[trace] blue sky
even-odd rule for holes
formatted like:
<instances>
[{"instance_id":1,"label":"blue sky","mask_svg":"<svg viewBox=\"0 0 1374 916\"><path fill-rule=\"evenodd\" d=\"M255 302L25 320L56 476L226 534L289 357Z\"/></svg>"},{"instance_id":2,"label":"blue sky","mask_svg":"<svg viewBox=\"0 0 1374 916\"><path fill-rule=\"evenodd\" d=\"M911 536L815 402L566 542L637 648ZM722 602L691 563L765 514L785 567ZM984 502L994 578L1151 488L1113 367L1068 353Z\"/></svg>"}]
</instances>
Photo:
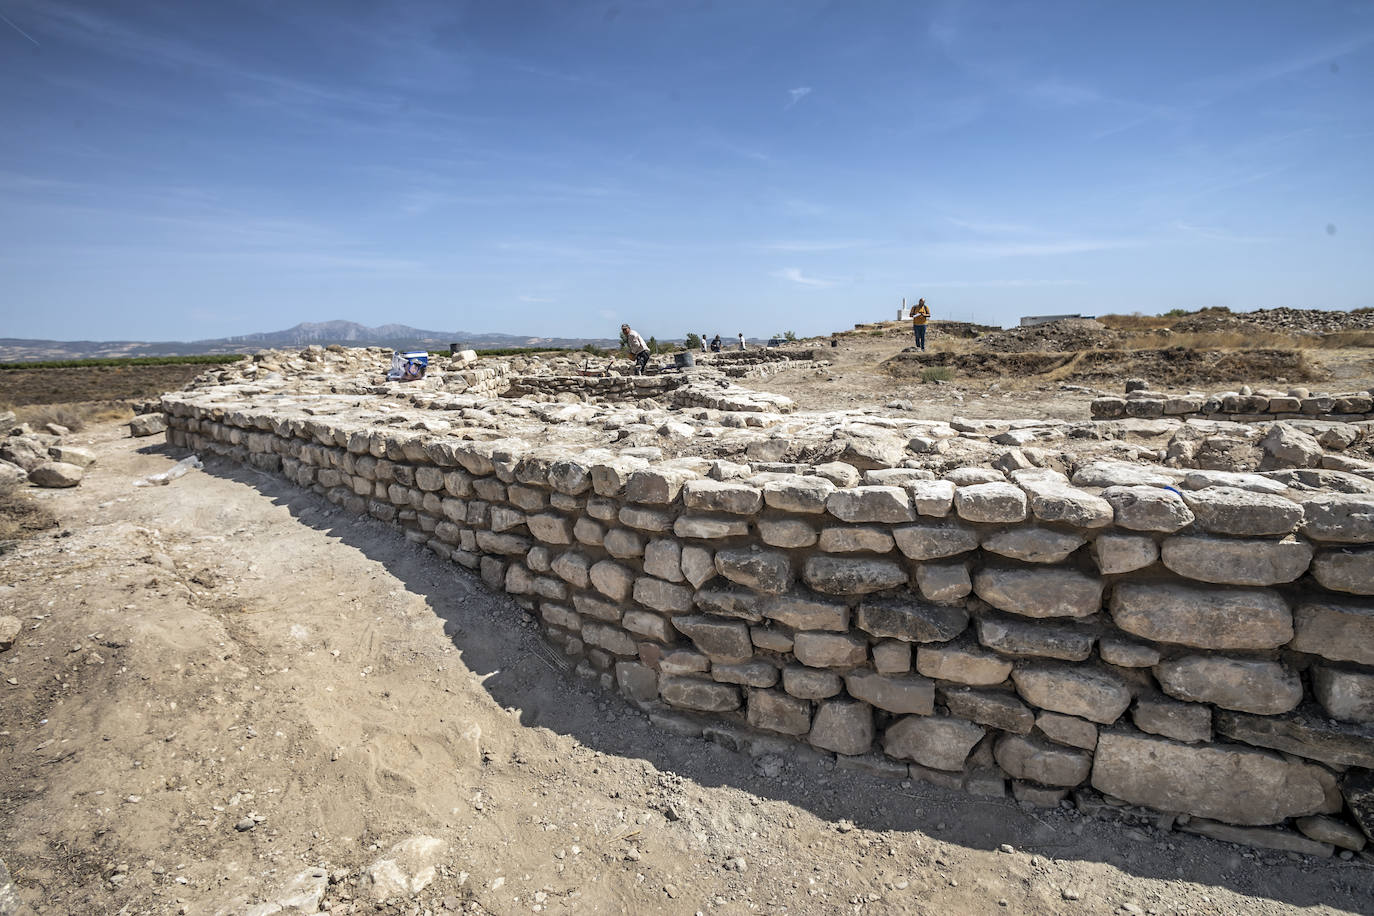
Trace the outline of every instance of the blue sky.
<instances>
[{"instance_id":1,"label":"blue sky","mask_svg":"<svg viewBox=\"0 0 1374 916\"><path fill-rule=\"evenodd\" d=\"M759 0L415 3L0 0L0 337L196 340L338 318L431 329L609 337L626 320L648 335L822 333L894 314L901 297L927 297L935 316L1010 325L1022 314L1131 312L1203 307L1374 307L1374 4L1367 2L825 2Z\"/></svg>"}]
</instances>

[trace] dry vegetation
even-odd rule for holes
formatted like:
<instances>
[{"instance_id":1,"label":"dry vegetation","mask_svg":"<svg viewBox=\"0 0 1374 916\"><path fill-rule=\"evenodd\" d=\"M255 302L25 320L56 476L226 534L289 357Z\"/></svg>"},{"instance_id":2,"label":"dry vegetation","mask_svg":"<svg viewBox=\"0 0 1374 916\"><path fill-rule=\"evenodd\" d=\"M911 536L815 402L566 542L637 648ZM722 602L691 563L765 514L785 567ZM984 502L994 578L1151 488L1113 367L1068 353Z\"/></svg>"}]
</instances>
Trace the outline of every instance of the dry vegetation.
<instances>
[{"instance_id":1,"label":"dry vegetation","mask_svg":"<svg viewBox=\"0 0 1374 916\"><path fill-rule=\"evenodd\" d=\"M99 366L47 369L11 369L0 372L0 402L9 402L16 405L34 405L150 398L182 387L206 368L202 365L143 365Z\"/></svg>"}]
</instances>

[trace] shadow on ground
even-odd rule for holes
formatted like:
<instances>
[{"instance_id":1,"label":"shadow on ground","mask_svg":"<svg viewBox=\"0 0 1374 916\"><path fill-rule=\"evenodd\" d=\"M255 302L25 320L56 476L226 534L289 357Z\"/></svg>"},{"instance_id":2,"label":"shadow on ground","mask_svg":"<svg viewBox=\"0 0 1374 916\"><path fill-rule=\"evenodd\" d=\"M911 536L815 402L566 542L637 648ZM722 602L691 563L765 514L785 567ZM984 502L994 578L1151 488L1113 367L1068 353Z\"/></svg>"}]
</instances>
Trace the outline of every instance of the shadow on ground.
<instances>
[{"instance_id":1,"label":"shadow on ground","mask_svg":"<svg viewBox=\"0 0 1374 916\"><path fill-rule=\"evenodd\" d=\"M601 753L642 760L706 786L726 786L796 806L837 824L843 819L871 831L911 831L972 849L995 850L1003 844L1055 859L1107 863L1132 876L1163 881L1185 881L1304 907L1324 905L1366 910L1374 896L1374 870L1359 862L1315 861L1287 854L1248 850L1186 834L1157 830L1150 822L1109 810L1106 817L1087 816L1072 809L1024 809L1010 798L981 798L915 781L904 788L900 782L836 765L831 756L816 754L808 745L790 742L740 752L703 738L667 733L621 698L576 675L557 649L541 639L535 619L506 596L489 592L476 575L405 540L395 527L350 513L276 476L212 456L203 471L254 488L305 524L353 547L384 566L414 594L424 597L462 657L498 705L519 710L521 724L567 735ZM149 447L139 451L181 458L184 450ZM1327 871L1330 875L1314 883L1312 871ZM1315 883L1327 892L1319 896L1311 892Z\"/></svg>"}]
</instances>

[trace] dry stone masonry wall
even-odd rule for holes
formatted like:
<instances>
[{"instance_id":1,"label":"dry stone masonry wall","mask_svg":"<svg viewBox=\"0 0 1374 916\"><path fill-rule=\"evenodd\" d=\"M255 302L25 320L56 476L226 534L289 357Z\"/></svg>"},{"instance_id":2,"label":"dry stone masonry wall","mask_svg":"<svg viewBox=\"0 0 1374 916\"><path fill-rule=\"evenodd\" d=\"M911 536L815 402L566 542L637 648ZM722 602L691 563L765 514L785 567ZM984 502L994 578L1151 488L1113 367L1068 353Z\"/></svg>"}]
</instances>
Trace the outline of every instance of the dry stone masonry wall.
<instances>
[{"instance_id":1,"label":"dry stone masonry wall","mask_svg":"<svg viewBox=\"0 0 1374 916\"><path fill-rule=\"evenodd\" d=\"M1091 404L1092 416L1097 419L1178 417L1245 422L1271 422L1277 420L1331 420L1347 422L1374 420L1374 391L1339 394L1314 394L1304 388L1284 391L1228 392L1211 395L1192 394L1172 395L1143 389L1129 392L1125 397L1104 396L1094 399Z\"/></svg>"},{"instance_id":2,"label":"dry stone masonry wall","mask_svg":"<svg viewBox=\"0 0 1374 916\"><path fill-rule=\"evenodd\" d=\"M1092 460L1071 469L1011 465L930 470L869 461L782 464L685 457L662 459L659 449L584 447L487 437L463 427L463 410L436 425L433 411L380 414L355 397L262 393L240 386L164 396L169 443L272 470L344 507L398 525L409 539L479 574L490 587L513 595L584 675L646 707L662 726L835 755L843 765L1046 805L1097 797L1172 814L1194 832L1314 854L1361 849L1374 828L1374 494L1353 485L1344 492L1258 474ZM909 447L935 455L939 437Z\"/></svg>"}]
</instances>

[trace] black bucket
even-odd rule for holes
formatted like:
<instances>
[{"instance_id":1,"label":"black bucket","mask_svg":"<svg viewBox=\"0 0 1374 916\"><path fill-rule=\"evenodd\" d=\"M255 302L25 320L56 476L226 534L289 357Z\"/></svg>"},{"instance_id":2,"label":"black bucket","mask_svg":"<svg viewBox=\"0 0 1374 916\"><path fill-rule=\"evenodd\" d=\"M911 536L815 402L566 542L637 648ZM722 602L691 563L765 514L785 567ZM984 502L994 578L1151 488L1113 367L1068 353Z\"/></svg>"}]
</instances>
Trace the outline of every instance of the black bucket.
<instances>
[{"instance_id":1,"label":"black bucket","mask_svg":"<svg viewBox=\"0 0 1374 916\"><path fill-rule=\"evenodd\" d=\"M676 367L681 368L694 367L695 363L695 359L694 354L690 351L682 351L674 354L674 360Z\"/></svg>"}]
</instances>

